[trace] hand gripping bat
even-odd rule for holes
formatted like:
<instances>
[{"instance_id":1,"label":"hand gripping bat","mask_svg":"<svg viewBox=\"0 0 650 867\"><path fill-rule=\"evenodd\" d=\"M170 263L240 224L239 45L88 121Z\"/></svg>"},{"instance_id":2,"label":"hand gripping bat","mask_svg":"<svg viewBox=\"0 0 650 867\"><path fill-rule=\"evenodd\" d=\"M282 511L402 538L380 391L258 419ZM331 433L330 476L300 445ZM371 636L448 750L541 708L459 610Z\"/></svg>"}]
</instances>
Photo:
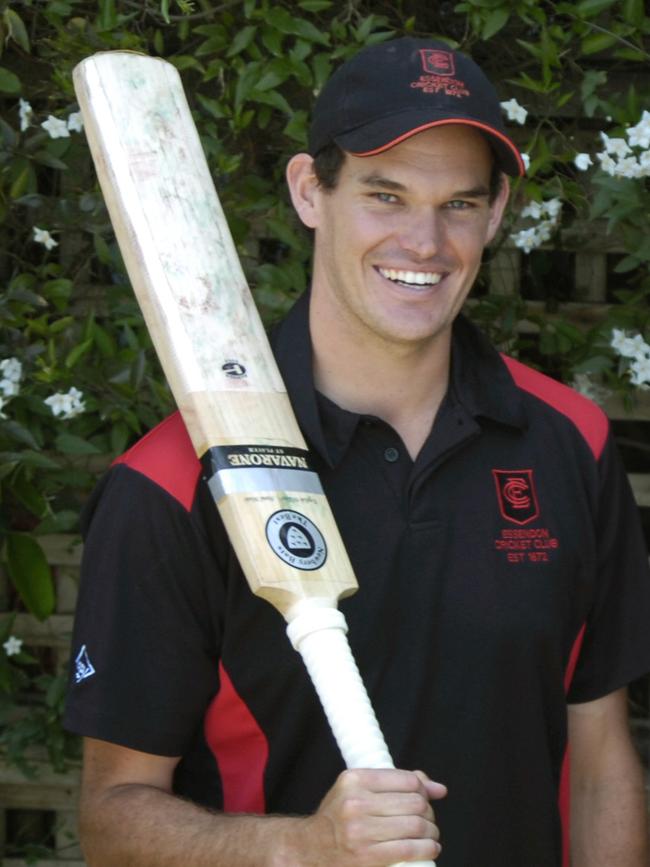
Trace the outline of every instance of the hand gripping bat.
<instances>
[{"instance_id":1,"label":"hand gripping bat","mask_svg":"<svg viewBox=\"0 0 650 867\"><path fill-rule=\"evenodd\" d=\"M271 602L286 619L289 638L303 658L348 768L394 767L347 642L347 626L336 602L358 589L355 577L317 474L311 469L309 456L244 275L206 161L177 70L167 62L135 53L115 51L90 56L74 69L74 83L99 181L126 267L153 342L234 549L253 593ZM433 867L432 862L419 862L420 867Z\"/></svg>"}]
</instances>

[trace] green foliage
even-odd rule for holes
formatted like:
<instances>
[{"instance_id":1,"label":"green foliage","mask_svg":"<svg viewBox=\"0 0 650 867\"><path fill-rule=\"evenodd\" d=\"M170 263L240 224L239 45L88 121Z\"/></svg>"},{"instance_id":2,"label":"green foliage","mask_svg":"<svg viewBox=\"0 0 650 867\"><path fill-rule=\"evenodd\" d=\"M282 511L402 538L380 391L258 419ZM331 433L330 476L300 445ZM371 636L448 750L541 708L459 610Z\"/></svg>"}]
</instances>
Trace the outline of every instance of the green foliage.
<instances>
[{"instance_id":1,"label":"green foliage","mask_svg":"<svg viewBox=\"0 0 650 867\"><path fill-rule=\"evenodd\" d=\"M615 390L632 390L622 365L608 343L612 326L649 335L648 294L650 290L647 181L614 179L597 170L581 174L572 163L577 152L599 150L599 130L612 136L637 121L649 102L648 58L650 23L642 0L584 0L578 3L501 0L371 3L366 0L233 0L213 5L206 0L0 0L0 362L15 358L22 366L0 368L0 547L16 593L16 607L45 618L54 607L53 580L38 540L45 533L77 531L82 503L106 464L173 406L126 278L78 120L70 72L79 61L95 51L127 49L166 57L181 71L200 135L249 280L266 322L279 318L308 284L311 240L293 214L285 192L284 169L288 156L305 146L310 106L332 69L362 46L401 34L441 36L472 54L496 83L503 101L515 97L529 112L525 126L510 125L510 132L532 159L527 179L514 184L512 216L501 238L505 244L522 204L558 197L565 206L552 243L561 246L577 225L601 226L615 236L622 253L619 269L629 280L608 318L590 328L575 328L558 317L552 284L548 286L544 311L532 311L520 297L484 293L471 313L505 348L570 380L577 373L591 373ZM0 685L6 698L19 699L27 676L41 692L38 721L23 726L19 736L0 735L0 747L17 761L26 743L49 743L55 762L63 749L58 728L59 682L53 674L29 674L34 663L25 658L4 658L0 648ZM536 337L518 327L524 319L537 328ZM548 247L539 253L542 272Z\"/></svg>"}]
</instances>

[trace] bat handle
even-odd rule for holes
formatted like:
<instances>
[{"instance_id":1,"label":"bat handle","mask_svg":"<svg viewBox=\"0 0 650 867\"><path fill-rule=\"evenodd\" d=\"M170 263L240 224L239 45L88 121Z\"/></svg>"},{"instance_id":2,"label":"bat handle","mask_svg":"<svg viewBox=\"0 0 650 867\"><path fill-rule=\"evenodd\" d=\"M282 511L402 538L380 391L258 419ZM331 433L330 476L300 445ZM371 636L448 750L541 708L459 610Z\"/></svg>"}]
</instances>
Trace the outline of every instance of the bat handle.
<instances>
[{"instance_id":1,"label":"bat handle","mask_svg":"<svg viewBox=\"0 0 650 867\"><path fill-rule=\"evenodd\" d=\"M322 607L314 600L296 605L298 611L289 622L287 633L293 646L301 655L318 695L347 768L394 768L393 763L347 640L347 624L341 611L332 606ZM391 865L391 867L436 867L430 860Z\"/></svg>"}]
</instances>

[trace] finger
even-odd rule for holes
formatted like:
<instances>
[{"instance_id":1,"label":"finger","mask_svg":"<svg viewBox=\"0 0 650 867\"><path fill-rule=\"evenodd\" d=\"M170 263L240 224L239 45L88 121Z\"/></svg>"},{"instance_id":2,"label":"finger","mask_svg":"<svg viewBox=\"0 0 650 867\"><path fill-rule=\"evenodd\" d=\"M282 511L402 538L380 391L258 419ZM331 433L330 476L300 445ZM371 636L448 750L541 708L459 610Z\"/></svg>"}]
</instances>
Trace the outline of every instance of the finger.
<instances>
[{"instance_id":1,"label":"finger","mask_svg":"<svg viewBox=\"0 0 650 867\"><path fill-rule=\"evenodd\" d=\"M449 793L447 788L444 784L431 780L423 771L417 770L413 772L423 784L425 787L427 793L427 797L432 800L437 800L445 797Z\"/></svg>"},{"instance_id":2,"label":"finger","mask_svg":"<svg viewBox=\"0 0 650 867\"><path fill-rule=\"evenodd\" d=\"M344 788L363 790L379 793L386 792L419 792L423 795L428 796L423 781L418 775L423 772L416 772L397 769L353 769L342 772L339 780Z\"/></svg>"},{"instance_id":3,"label":"finger","mask_svg":"<svg viewBox=\"0 0 650 867\"><path fill-rule=\"evenodd\" d=\"M433 810L427 797L419 792L384 792L380 793L368 792L358 792L343 799L342 806L343 815L347 818L354 819L362 817L408 817L421 818L433 823L434 815Z\"/></svg>"}]
</instances>

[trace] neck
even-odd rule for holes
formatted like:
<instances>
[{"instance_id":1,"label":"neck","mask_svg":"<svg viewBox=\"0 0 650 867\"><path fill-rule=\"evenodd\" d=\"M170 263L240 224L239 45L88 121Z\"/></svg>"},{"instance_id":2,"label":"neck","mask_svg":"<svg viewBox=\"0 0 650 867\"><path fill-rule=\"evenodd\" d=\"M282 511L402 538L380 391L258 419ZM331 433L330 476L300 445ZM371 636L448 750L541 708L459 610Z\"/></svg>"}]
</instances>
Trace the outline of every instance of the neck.
<instances>
[{"instance_id":1,"label":"neck","mask_svg":"<svg viewBox=\"0 0 650 867\"><path fill-rule=\"evenodd\" d=\"M372 340L364 339L362 334L351 334L344 321L329 322L312 299L310 311L310 325L314 355L314 377L316 388L344 410L377 416L392 426L400 436L413 459L417 456L428 435L448 385L450 364L451 336L450 330L419 344L397 344L380 340L374 335Z\"/></svg>"}]
</instances>

